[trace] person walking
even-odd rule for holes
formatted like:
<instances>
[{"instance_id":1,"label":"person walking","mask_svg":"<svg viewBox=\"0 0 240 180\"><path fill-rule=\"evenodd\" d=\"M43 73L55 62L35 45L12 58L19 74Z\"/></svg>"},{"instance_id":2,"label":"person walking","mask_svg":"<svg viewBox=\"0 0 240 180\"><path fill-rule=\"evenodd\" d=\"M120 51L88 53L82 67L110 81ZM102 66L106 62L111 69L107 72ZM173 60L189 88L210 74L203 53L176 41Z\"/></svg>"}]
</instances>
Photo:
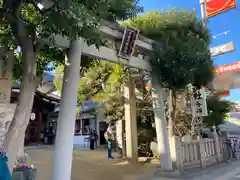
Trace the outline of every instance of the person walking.
<instances>
[{"instance_id":1,"label":"person walking","mask_svg":"<svg viewBox=\"0 0 240 180\"><path fill-rule=\"evenodd\" d=\"M114 136L112 128L113 125L111 124L108 128L106 132L105 131L104 136L107 142L108 148L108 157L109 161L111 159L113 159L112 154L112 145L114 138Z\"/></svg>"}]
</instances>

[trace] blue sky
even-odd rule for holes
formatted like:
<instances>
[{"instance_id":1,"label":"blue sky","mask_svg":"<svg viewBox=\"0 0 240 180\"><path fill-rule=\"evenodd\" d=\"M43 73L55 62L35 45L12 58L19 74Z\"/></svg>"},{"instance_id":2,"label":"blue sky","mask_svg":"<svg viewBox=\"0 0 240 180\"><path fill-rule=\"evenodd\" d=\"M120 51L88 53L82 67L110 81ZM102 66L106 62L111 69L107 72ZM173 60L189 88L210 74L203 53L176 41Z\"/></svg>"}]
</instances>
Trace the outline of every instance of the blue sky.
<instances>
[{"instance_id":1,"label":"blue sky","mask_svg":"<svg viewBox=\"0 0 240 180\"><path fill-rule=\"evenodd\" d=\"M211 33L213 36L222 32L224 32L230 30L230 32L226 35L217 36L217 37L212 39L212 43L211 46L213 46L223 44L230 41L234 41L237 51L227 54L220 56L214 58L214 64L216 65L220 65L232 63L238 61L240 61L240 35L238 35L238 32L240 28L240 6L237 7L237 8L221 14L214 17L208 20L207 24L210 29ZM200 9L199 0L140 0L140 4L144 6L144 11L158 10L169 8L174 8L174 7L178 8L195 9L199 16L200 18ZM226 98L228 99L233 100L240 100L240 89L235 89L230 91L230 96ZM240 0L238 0L237 6L238 5L239 5Z\"/></svg>"}]
</instances>

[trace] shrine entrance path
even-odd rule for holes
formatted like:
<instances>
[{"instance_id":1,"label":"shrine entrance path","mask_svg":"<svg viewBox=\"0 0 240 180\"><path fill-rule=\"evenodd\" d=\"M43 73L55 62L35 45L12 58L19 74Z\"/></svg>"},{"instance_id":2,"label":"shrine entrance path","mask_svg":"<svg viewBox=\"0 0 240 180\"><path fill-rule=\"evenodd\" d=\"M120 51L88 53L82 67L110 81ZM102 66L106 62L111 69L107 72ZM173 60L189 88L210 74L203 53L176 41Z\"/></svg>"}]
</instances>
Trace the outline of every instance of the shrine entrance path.
<instances>
[{"instance_id":1,"label":"shrine entrance path","mask_svg":"<svg viewBox=\"0 0 240 180\"><path fill-rule=\"evenodd\" d=\"M139 164L134 164L136 165L129 164L125 161L116 159L112 160L107 159L107 149L99 149L94 151L84 150L74 150L73 155L72 176L71 180L137 180L144 175L144 177L153 174L154 169L154 165L152 166L145 162L140 160ZM31 158L34 164L37 168L37 180L51 180L51 174L53 154L53 148L42 148L40 149L31 149L27 150L27 152ZM117 157L117 154L112 154L116 157Z\"/></svg>"}]
</instances>

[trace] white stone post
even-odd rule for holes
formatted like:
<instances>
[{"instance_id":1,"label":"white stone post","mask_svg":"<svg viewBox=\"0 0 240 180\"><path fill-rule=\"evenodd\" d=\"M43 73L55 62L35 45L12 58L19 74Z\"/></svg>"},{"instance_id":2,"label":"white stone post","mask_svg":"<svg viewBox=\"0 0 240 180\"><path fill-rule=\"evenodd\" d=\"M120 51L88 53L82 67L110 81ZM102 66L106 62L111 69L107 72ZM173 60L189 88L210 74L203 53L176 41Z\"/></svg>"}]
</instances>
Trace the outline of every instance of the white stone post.
<instances>
[{"instance_id":1,"label":"white stone post","mask_svg":"<svg viewBox=\"0 0 240 180\"><path fill-rule=\"evenodd\" d=\"M200 163L200 167L204 168L205 166L205 147L203 138L201 136L197 136L197 140L199 145L199 155Z\"/></svg>"},{"instance_id":2,"label":"white stone post","mask_svg":"<svg viewBox=\"0 0 240 180\"><path fill-rule=\"evenodd\" d=\"M81 52L82 40L77 40L72 42L68 53L68 62L66 62L65 66L63 83L62 96L60 104L60 111L59 116L57 122L57 128L53 162L52 176L51 180L70 180L71 178L72 159L73 147L73 141L75 125L77 98L78 85L80 76Z\"/></svg>"},{"instance_id":3,"label":"white stone post","mask_svg":"<svg viewBox=\"0 0 240 180\"><path fill-rule=\"evenodd\" d=\"M152 79L152 96L154 104L154 107L155 124L157 136L158 147L160 154L160 165L163 170L172 170L172 162L170 153L169 140L168 132L167 128L167 124L165 116L164 103L165 94L164 90L159 83L158 78L153 76Z\"/></svg>"},{"instance_id":4,"label":"white stone post","mask_svg":"<svg viewBox=\"0 0 240 180\"><path fill-rule=\"evenodd\" d=\"M221 162L221 158L220 147L218 135L216 130L216 126L211 127L213 128L213 134L215 143L214 143L216 151L217 161L218 163Z\"/></svg>"},{"instance_id":5,"label":"white stone post","mask_svg":"<svg viewBox=\"0 0 240 180\"><path fill-rule=\"evenodd\" d=\"M182 172L183 170L183 159L182 154L181 141L180 137L179 137L171 136L173 137L169 137L170 148L171 154L171 158L176 167L179 172Z\"/></svg>"},{"instance_id":6,"label":"white stone post","mask_svg":"<svg viewBox=\"0 0 240 180\"><path fill-rule=\"evenodd\" d=\"M134 163L138 162L138 152L137 135L137 131L136 112L136 103L135 88L135 84L131 78L131 76L128 81L128 84L124 87L125 107L125 121L126 141L126 154L127 158L130 162Z\"/></svg>"}]
</instances>

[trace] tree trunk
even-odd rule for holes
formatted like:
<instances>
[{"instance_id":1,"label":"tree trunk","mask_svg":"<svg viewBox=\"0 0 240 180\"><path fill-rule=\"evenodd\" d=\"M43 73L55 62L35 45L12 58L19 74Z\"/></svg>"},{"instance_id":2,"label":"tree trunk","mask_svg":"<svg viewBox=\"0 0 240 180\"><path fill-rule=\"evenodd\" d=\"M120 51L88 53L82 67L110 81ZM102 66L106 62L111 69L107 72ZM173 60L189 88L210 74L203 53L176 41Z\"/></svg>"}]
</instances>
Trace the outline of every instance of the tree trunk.
<instances>
[{"instance_id":1,"label":"tree trunk","mask_svg":"<svg viewBox=\"0 0 240 180\"><path fill-rule=\"evenodd\" d=\"M29 122L31 112L33 103L36 86L36 55L33 50L33 46L32 46L31 42L26 42L25 46L23 48L22 46L23 52L23 73L20 90L19 101L18 105L17 105L15 113L9 128L6 134L4 141L4 145L9 157L9 167L12 171L13 169L15 164L18 150L20 154L23 149L24 148L18 149L23 146L25 134L25 131Z\"/></svg>"}]
</instances>

